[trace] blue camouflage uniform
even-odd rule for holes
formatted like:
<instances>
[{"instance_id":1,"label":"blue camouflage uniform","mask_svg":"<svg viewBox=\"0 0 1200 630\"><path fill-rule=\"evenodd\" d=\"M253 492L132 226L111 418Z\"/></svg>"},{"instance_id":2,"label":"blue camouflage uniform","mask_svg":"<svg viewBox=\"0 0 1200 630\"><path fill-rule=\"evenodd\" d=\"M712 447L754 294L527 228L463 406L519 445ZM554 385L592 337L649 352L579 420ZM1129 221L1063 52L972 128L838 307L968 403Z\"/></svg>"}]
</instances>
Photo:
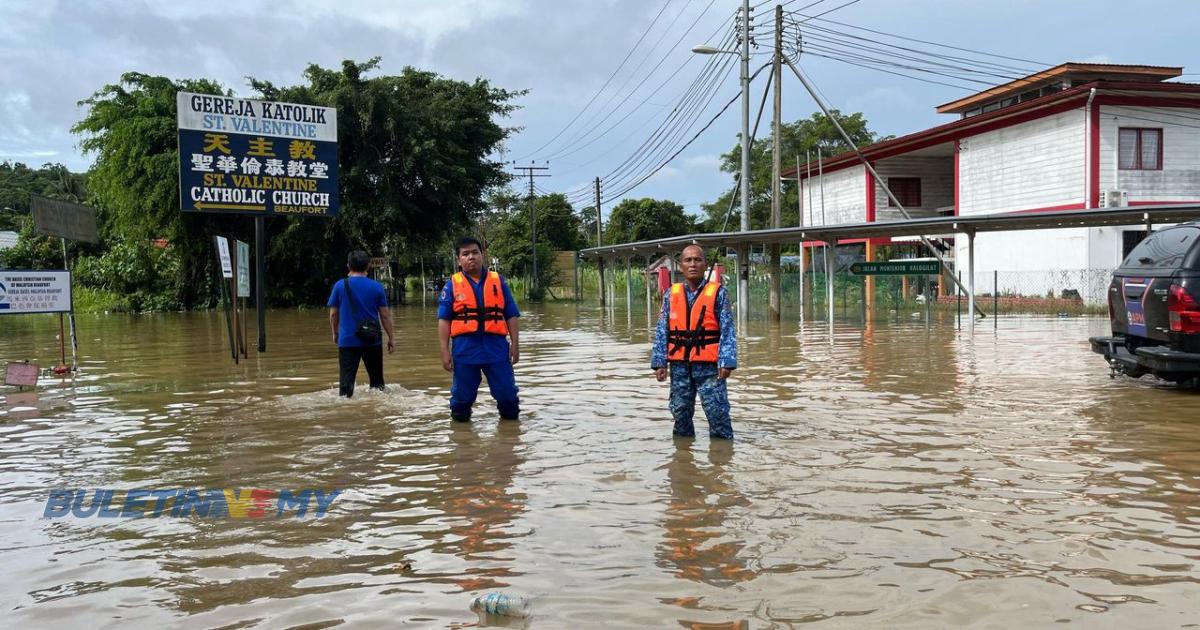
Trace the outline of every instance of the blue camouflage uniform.
<instances>
[{"instance_id":1,"label":"blue camouflage uniform","mask_svg":"<svg viewBox=\"0 0 1200 630\"><path fill-rule=\"evenodd\" d=\"M517 420L519 415L518 389L512 364L509 355L508 337L484 332L482 328L477 332L453 337L451 341L453 364L453 375L450 404L452 417L457 420L469 420L482 378L486 374L490 393L496 401L502 419ZM453 280L448 280L440 296L438 318L444 320L453 320ZM506 280L501 276L501 288L505 303L504 320L519 317L520 313ZM464 274L475 294L476 304L484 304L482 292L488 269L482 268L479 282Z\"/></svg>"},{"instance_id":2,"label":"blue camouflage uniform","mask_svg":"<svg viewBox=\"0 0 1200 630\"><path fill-rule=\"evenodd\" d=\"M679 361L669 362L671 387L670 408L674 421L674 435L692 437L695 433L693 421L696 394L699 394L712 437L732 439L733 435L726 381L717 377L719 368L737 368L736 330L726 289L720 286L715 299L720 331L717 363L691 363ZM656 331L651 360L652 369L668 366L667 353L668 322L670 315L670 289L663 295L663 307ZM688 305L693 304L707 282L694 291L686 281L683 285Z\"/></svg>"}]
</instances>

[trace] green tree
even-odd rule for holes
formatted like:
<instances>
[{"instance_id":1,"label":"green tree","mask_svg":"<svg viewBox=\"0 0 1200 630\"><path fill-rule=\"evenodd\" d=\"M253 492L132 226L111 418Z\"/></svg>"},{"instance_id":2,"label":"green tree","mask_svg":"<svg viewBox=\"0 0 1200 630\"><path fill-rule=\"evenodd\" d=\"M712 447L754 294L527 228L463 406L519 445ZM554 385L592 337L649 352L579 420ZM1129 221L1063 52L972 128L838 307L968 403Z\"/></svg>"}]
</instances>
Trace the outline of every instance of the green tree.
<instances>
[{"instance_id":1,"label":"green tree","mask_svg":"<svg viewBox=\"0 0 1200 630\"><path fill-rule=\"evenodd\" d=\"M809 118L781 124L782 165L784 171L795 167L798 157L802 163L807 152L815 160L818 149L826 159L851 149L831 121L822 112L816 112ZM770 228L772 142L769 131L766 136L755 139L751 146L750 229ZM706 231L715 232L725 227L726 231L739 229L740 221L739 195L736 186L736 177L741 171L741 146L740 142L722 156L721 170L735 175L734 185L715 201L702 206L707 216L703 226ZM837 110L832 111L857 147L884 140L870 130L866 118L860 113L844 115ZM798 188L795 182L784 181L782 186L781 217L783 227L798 225Z\"/></svg>"},{"instance_id":2,"label":"green tree","mask_svg":"<svg viewBox=\"0 0 1200 630\"><path fill-rule=\"evenodd\" d=\"M574 251L585 247L580 219L562 193L534 197L531 205L530 200L506 191L492 196L492 202L499 217L495 227L489 248L489 256L498 260L502 269L510 275L530 277L532 273L533 248L531 243L532 229L530 209L537 215L537 252L539 287L551 286L565 279L555 277L553 263L556 251Z\"/></svg>"},{"instance_id":3,"label":"green tree","mask_svg":"<svg viewBox=\"0 0 1200 630\"><path fill-rule=\"evenodd\" d=\"M611 211L604 229L604 242L612 244L649 240L684 235L695 231L695 220L683 210L682 206L672 201L647 198L640 199L626 199L617 204Z\"/></svg>"},{"instance_id":4,"label":"green tree","mask_svg":"<svg viewBox=\"0 0 1200 630\"><path fill-rule=\"evenodd\" d=\"M88 113L72 129L82 136L80 148L96 157L88 177L91 191L99 211L102 239L135 242L166 238L182 262L177 276L168 286L175 306L191 307L211 305L219 272L211 260L211 234L236 232L240 218L229 216L180 213L176 114L176 93L181 90L209 94L230 94L215 82L204 80L172 80L165 77L133 72L122 75L118 83L105 86L80 104L88 107Z\"/></svg>"},{"instance_id":5,"label":"green tree","mask_svg":"<svg viewBox=\"0 0 1200 630\"><path fill-rule=\"evenodd\" d=\"M59 268L63 262L61 245L59 239L39 235L34 232L31 214L31 194L74 202L84 202L87 196L85 175L71 172L62 164L46 164L36 170L18 162L0 162L0 230L10 230L19 232L19 239L16 247L0 252L0 266L15 268ZM99 249L93 246L70 243L69 248L73 257L80 250L88 251Z\"/></svg>"}]
</instances>

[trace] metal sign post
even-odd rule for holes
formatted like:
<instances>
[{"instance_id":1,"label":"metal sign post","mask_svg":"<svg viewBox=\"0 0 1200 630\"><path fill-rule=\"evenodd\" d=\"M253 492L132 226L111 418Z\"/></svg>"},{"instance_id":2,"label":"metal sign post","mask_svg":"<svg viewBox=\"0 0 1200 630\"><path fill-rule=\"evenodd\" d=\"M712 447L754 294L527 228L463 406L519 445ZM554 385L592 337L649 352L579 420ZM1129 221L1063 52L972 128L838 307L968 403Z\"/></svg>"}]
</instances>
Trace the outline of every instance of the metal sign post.
<instances>
[{"instance_id":1,"label":"metal sign post","mask_svg":"<svg viewBox=\"0 0 1200 630\"><path fill-rule=\"evenodd\" d=\"M43 235L60 237L65 271L70 271L66 245L66 239L85 242L99 243L95 209L88 206L63 200L46 198L39 195L31 195L31 210L33 215L35 232ZM67 312L69 326L73 361L71 367L72 374L77 368L78 343L73 309Z\"/></svg>"},{"instance_id":2,"label":"metal sign post","mask_svg":"<svg viewBox=\"0 0 1200 630\"><path fill-rule=\"evenodd\" d=\"M232 356L236 364L239 358L236 346L236 336L235 329L236 315L230 316L230 304L232 300L234 271L227 237L215 235L214 239L219 263L221 268L222 276L221 288L223 304Z\"/></svg>"}]
</instances>

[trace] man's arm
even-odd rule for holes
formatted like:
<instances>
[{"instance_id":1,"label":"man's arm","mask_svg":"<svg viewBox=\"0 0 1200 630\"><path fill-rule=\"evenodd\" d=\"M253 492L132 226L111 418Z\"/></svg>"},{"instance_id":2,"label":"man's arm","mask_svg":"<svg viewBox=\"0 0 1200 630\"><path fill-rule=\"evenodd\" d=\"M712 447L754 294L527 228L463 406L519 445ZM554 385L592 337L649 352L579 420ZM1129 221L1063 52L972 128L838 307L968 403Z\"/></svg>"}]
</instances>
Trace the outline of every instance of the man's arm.
<instances>
[{"instance_id":1,"label":"man's arm","mask_svg":"<svg viewBox=\"0 0 1200 630\"><path fill-rule=\"evenodd\" d=\"M438 311L437 315L439 320L438 325L439 348L441 352L443 368L447 371L453 371L453 363L451 349L451 321L454 317L453 308L453 280L447 280L444 285L439 297Z\"/></svg>"},{"instance_id":2,"label":"man's arm","mask_svg":"<svg viewBox=\"0 0 1200 630\"><path fill-rule=\"evenodd\" d=\"M333 343L338 344L339 312L338 307L330 307L329 312L329 320L332 332Z\"/></svg>"},{"instance_id":3,"label":"man's arm","mask_svg":"<svg viewBox=\"0 0 1200 630\"><path fill-rule=\"evenodd\" d=\"M390 308L385 305L378 308L379 317L383 328L387 336L387 349L390 354L394 351L394 346L393 320Z\"/></svg>"},{"instance_id":4,"label":"man's arm","mask_svg":"<svg viewBox=\"0 0 1200 630\"><path fill-rule=\"evenodd\" d=\"M444 319L438 319L438 334L443 368L447 371L452 371L453 367L453 363L450 346L450 337L451 321Z\"/></svg>"},{"instance_id":5,"label":"man's arm","mask_svg":"<svg viewBox=\"0 0 1200 630\"><path fill-rule=\"evenodd\" d=\"M718 305L720 332L718 351L718 378L727 378L733 369L737 369L737 350L735 321L731 309L727 291L722 287L718 295Z\"/></svg>"},{"instance_id":6,"label":"man's arm","mask_svg":"<svg viewBox=\"0 0 1200 630\"><path fill-rule=\"evenodd\" d=\"M654 342L652 347L651 368L656 371L656 376L659 381L664 381L667 375L667 324L669 317L669 289L663 296L663 303L658 323L656 327Z\"/></svg>"},{"instance_id":7,"label":"man's arm","mask_svg":"<svg viewBox=\"0 0 1200 630\"><path fill-rule=\"evenodd\" d=\"M510 342L510 357L511 363L515 365L519 360L519 332L518 317L512 317L505 320L508 327Z\"/></svg>"}]
</instances>

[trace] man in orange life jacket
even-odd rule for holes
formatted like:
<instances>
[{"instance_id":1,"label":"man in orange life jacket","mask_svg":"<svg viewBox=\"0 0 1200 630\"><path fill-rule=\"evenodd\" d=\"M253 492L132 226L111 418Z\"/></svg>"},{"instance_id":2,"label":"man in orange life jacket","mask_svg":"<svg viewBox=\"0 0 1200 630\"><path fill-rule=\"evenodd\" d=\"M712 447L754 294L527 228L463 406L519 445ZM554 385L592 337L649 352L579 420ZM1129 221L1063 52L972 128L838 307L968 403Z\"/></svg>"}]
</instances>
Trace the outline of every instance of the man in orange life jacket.
<instances>
[{"instance_id":1,"label":"man in orange life jacket","mask_svg":"<svg viewBox=\"0 0 1200 630\"><path fill-rule=\"evenodd\" d=\"M680 262L686 282L672 285L664 296L662 313L657 327L651 362L658 381L671 380L670 410L674 419L674 435L692 438L695 433L693 419L696 395L699 394L709 425L710 437L732 439L733 435L726 381L737 365L736 332L726 290L716 282L706 279L707 264L703 248L691 244L683 250Z\"/></svg>"},{"instance_id":2,"label":"man in orange life jacket","mask_svg":"<svg viewBox=\"0 0 1200 630\"><path fill-rule=\"evenodd\" d=\"M519 359L518 308L506 281L498 274L483 267L483 248L478 240L466 236L456 244L456 254L460 268L446 284L439 301L439 336L443 367L453 374L450 404L452 418L457 421L469 421L482 376L486 375L490 392L495 400L502 420L518 420L519 404L513 366Z\"/></svg>"}]
</instances>

